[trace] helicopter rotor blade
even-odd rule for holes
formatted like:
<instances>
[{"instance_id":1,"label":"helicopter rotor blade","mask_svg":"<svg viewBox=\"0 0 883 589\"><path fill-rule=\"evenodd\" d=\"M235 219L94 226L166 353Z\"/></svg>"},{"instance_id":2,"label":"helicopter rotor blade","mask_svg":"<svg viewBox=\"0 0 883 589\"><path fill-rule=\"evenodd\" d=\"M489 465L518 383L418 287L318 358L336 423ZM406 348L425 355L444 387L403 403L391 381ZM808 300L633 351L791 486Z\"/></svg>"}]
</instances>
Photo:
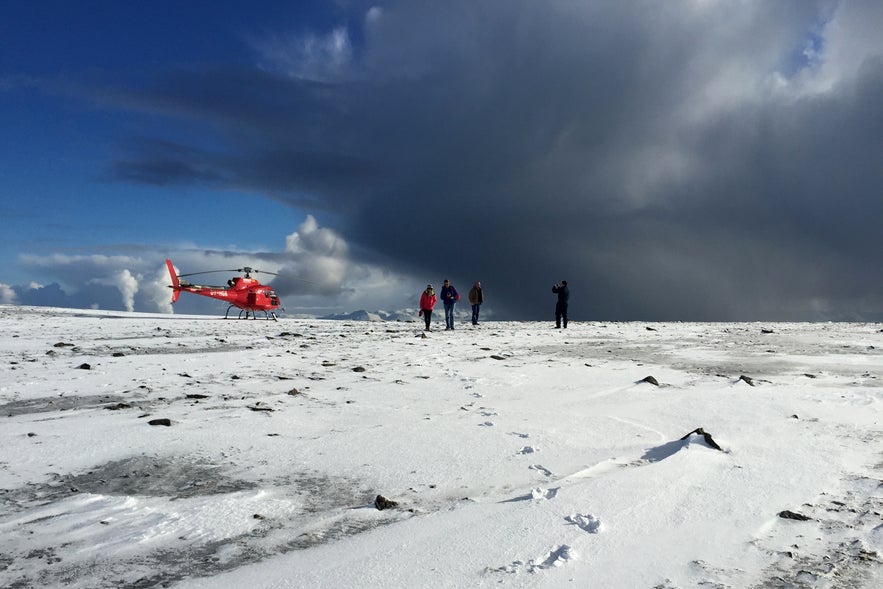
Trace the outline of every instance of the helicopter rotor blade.
<instances>
[{"instance_id":1,"label":"helicopter rotor blade","mask_svg":"<svg viewBox=\"0 0 883 589\"><path fill-rule=\"evenodd\" d=\"M266 271L255 269L248 267L244 267L235 271L237 272L249 274L252 273L261 273L274 275L278 275L278 273Z\"/></svg>"},{"instance_id":2,"label":"helicopter rotor blade","mask_svg":"<svg viewBox=\"0 0 883 589\"><path fill-rule=\"evenodd\" d=\"M179 278L204 274L215 273L243 273L247 274L256 273L261 273L274 275L278 276L278 273L260 270L253 269L249 267L243 267L245 268L233 269L228 269L209 271L181 274L178 275Z\"/></svg>"},{"instance_id":3,"label":"helicopter rotor blade","mask_svg":"<svg viewBox=\"0 0 883 589\"><path fill-rule=\"evenodd\" d=\"M219 270L209 271L197 272L193 273L179 274L178 277L184 277L205 274L226 272L224 273L235 272L241 272L241 270L235 269L229 270Z\"/></svg>"}]
</instances>

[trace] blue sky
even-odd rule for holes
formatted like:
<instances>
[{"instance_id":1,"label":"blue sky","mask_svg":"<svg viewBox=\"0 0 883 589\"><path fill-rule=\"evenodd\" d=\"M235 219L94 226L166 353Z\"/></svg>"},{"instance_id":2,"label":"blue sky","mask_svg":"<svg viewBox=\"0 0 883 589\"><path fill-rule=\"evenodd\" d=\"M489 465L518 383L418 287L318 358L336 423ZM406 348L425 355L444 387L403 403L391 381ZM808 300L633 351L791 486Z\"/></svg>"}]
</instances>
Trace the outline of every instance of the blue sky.
<instances>
[{"instance_id":1,"label":"blue sky","mask_svg":"<svg viewBox=\"0 0 883 589\"><path fill-rule=\"evenodd\" d=\"M322 313L413 307L424 284L448 277L464 292L477 279L485 288L489 317L545 319L555 307L548 286L566 278L572 287L574 318L606 320L880 320L883 316L883 280L880 276L883 127L883 9L878 1L836 0L723 3L685 0L656 5L598 2L340 2L32 2L0 6L0 209L3 231L0 302L170 312L162 260L170 256L182 272L250 266L282 273L274 282L289 312ZM183 296L175 311L216 313L222 304Z\"/></svg>"},{"instance_id":2,"label":"blue sky","mask_svg":"<svg viewBox=\"0 0 883 589\"><path fill-rule=\"evenodd\" d=\"M41 2L4 4L2 26L3 50L0 57L5 87L0 121L8 139L3 144L3 216L17 221L7 228L14 238L3 243L5 260L22 251L35 253L109 251L137 244L187 241L217 245L231 242L223 237L234 231L256 196L263 201L253 213L261 219L262 232L245 231L235 241L244 249L272 246L266 235L283 236L304 217L302 212L246 192L209 190L193 187L150 186L115 182L107 177L107 165L125 151L129 138L149 136L156 122L151 115L94 103L88 95L88 84L124 79L134 83L167 68L207 67L217 63L249 65L254 56L246 39L267 32L322 26L333 11L323 10L322 3L295 2L265 3L258 14L244 3L227 5L214 2L158 2L142 9L126 2ZM212 138L200 136L201 129L164 128L163 136L203 142ZM198 213L199 217L182 224L179 217ZM2 275L7 282L17 279L7 268Z\"/></svg>"}]
</instances>

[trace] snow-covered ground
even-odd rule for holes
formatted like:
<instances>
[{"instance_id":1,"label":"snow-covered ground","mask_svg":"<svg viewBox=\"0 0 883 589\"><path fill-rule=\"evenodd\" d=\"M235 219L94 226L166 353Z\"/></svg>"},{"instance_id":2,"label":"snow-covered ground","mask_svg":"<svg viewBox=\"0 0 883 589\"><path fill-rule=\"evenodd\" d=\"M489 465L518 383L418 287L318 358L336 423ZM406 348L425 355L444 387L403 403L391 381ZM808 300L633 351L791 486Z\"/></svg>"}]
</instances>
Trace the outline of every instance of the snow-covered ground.
<instances>
[{"instance_id":1,"label":"snow-covered ground","mask_svg":"<svg viewBox=\"0 0 883 589\"><path fill-rule=\"evenodd\" d=\"M278 322L0 306L0 587L291 587L549 587L636 588L733 587L878 587L883 585L883 379L883 325L873 324L574 323L565 331L546 323L494 322L425 334L418 324L283 319ZM398 505L381 511L375 506L378 494Z\"/></svg>"}]
</instances>

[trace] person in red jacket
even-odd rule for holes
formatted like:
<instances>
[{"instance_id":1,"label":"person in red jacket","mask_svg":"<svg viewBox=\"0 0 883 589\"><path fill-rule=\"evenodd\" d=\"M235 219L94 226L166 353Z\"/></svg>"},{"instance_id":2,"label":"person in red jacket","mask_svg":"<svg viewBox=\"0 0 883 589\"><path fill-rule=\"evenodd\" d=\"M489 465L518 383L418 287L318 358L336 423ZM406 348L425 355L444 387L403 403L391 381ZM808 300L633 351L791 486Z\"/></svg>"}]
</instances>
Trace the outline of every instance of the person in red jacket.
<instances>
[{"instance_id":1,"label":"person in red jacket","mask_svg":"<svg viewBox=\"0 0 883 589\"><path fill-rule=\"evenodd\" d=\"M428 284L425 290L421 295L419 306L420 306L420 310L419 315L423 317L426 325L425 330L427 331L431 331L431 319L432 311L437 301L437 297L431 284Z\"/></svg>"}]
</instances>

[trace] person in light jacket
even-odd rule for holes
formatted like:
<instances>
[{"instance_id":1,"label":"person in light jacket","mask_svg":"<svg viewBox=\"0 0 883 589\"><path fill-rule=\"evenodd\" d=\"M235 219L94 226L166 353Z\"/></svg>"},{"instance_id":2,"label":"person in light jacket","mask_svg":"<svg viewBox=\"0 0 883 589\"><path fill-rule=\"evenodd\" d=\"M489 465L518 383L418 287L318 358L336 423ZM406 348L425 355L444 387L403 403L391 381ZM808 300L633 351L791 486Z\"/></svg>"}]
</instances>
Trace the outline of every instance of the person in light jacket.
<instances>
[{"instance_id":1,"label":"person in light jacket","mask_svg":"<svg viewBox=\"0 0 883 589\"><path fill-rule=\"evenodd\" d=\"M478 280L468 293L468 299L472 307L472 325L479 325L479 318L480 306L483 302L483 296L481 284Z\"/></svg>"},{"instance_id":2,"label":"person in light jacket","mask_svg":"<svg viewBox=\"0 0 883 589\"><path fill-rule=\"evenodd\" d=\"M419 306L420 308L419 315L424 318L426 331L431 331L431 317L433 309L437 301L437 297L431 284L428 284L426 288L421 295Z\"/></svg>"}]
</instances>

